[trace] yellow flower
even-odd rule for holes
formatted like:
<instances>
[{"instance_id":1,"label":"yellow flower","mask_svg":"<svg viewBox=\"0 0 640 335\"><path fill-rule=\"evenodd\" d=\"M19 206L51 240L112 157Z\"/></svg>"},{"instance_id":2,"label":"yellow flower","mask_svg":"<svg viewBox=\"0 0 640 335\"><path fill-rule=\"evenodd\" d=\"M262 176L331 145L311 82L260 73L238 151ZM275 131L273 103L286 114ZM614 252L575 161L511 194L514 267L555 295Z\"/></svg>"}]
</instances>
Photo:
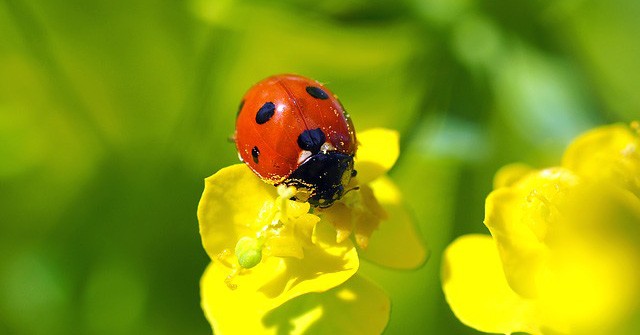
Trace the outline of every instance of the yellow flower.
<instances>
[{"instance_id":1,"label":"yellow flower","mask_svg":"<svg viewBox=\"0 0 640 335\"><path fill-rule=\"evenodd\" d=\"M356 159L357 176L349 187L356 188L329 208L311 208L309 204L290 200L297 190L282 185L277 188L261 181L245 165L237 164L223 169L205 180L205 189L198 208L198 216L203 246L212 260L201 280L202 307L216 334L264 334L338 331L342 334L373 334L382 332L388 320L389 300L379 287L358 275L359 255L377 263L398 268L413 268L423 263L427 255L409 216L403 208L400 192L384 174L394 165L399 153L397 132L374 128L358 134L359 147Z\"/></svg>"},{"instance_id":2,"label":"yellow flower","mask_svg":"<svg viewBox=\"0 0 640 335\"><path fill-rule=\"evenodd\" d=\"M454 313L464 323L481 331L499 333L527 332L533 334L602 334L629 333L630 321L640 315L640 200L638 197L639 143L638 130L619 125L596 128L577 138L565 152L562 167L535 170L522 165L510 165L500 170L495 177L495 189L486 199L485 223L492 235L469 235L458 238L445 251L442 273L443 289L447 300Z\"/></svg>"},{"instance_id":3,"label":"yellow flower","mask_svg":"<svg viewBox=\"0 0 640 335\"><path fill-rule=\"evenodd\" d=\"M625 188L640 198L640 122L633 122L630 128L622 124L618 124L595 129L586 133L571 144L563 156L562 165L580 175L590 178L608 182Z\"/></svg>"}]
</instances>

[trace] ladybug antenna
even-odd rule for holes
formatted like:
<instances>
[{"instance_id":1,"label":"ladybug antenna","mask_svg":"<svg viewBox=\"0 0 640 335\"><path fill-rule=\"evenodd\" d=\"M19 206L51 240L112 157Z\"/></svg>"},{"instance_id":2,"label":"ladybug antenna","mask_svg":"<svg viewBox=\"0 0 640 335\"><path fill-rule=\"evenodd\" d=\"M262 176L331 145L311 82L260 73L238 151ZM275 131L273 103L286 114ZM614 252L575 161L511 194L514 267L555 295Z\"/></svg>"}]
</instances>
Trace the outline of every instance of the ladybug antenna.
<instances>
[{"instance_id":1,"label":"ladybug antenna","mask_svg":"<svg viewBox=\"0 0 640 335\"><path fill-rule=\"evenodd\" d=\"M354 187L347 190L343 193L343 196L349 193L349 192L359 190L360 187L358 186L354 186Z\"/></svg>"},{"instance_id":2,"label":"ladybug antenna","mask_svg":"<svg viewBox=\"0 0 640 335\"><path fill-rule=\"evenodd\" d=\"M227 137L227 142L231 143L235 143L235 135L231 135Z\"/></svg>"}]
</instances>

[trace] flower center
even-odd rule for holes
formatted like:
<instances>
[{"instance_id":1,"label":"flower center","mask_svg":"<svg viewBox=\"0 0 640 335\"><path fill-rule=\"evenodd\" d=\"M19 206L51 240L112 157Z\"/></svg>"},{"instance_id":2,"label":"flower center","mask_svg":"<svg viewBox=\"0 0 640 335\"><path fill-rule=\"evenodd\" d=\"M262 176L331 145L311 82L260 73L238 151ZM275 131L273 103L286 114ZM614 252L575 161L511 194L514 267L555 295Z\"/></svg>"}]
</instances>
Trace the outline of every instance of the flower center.
<instances>
[{"instance_id":1,"label":"flower center","mask_svg":"<svg viewBox=\"0 0 640 335\"><path fill-rule=\"evenodd\" d=\"M279 185L277 189L278 195L274 201L266 202L258 216L256 227L260 227L253 236L245 236L239 239L235 248L235 255L241 268L249 269L258 265L262 261L263 253L267 256L284 257L292 257L300 259L304 257L303 249L305 245L312 242L312 237L315 224L320 220L317 216L309 213L311 208L309 203L299 202L290 199L296 196L298 190L292 186Z\"/></svg>"}]
</instances>

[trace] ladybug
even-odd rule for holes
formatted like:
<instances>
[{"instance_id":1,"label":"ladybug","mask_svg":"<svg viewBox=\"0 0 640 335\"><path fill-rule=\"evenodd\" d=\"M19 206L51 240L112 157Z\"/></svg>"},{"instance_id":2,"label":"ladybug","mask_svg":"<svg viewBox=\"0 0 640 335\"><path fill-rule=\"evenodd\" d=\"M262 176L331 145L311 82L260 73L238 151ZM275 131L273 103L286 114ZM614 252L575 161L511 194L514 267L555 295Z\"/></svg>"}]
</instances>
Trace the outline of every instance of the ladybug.
<instances>
[{"instance_id":1,"label":"ladybug","mask_svg":"<svg viewBox=\"0 0 640 335\"><path fill-rule=\"evenodd\" d=\"M263 181L275 185L285 184L299 189L295 200L306 201L317 207L329 207L345 193L345 188L356 173L354 169L354 158L357 148L355 129L349 116L335 95L317 81L299 75L285 74L269 77L259 82L248 90L241 102L236 119L235 141L240 160L247 164Z\"/></svg>"}]
</instances>

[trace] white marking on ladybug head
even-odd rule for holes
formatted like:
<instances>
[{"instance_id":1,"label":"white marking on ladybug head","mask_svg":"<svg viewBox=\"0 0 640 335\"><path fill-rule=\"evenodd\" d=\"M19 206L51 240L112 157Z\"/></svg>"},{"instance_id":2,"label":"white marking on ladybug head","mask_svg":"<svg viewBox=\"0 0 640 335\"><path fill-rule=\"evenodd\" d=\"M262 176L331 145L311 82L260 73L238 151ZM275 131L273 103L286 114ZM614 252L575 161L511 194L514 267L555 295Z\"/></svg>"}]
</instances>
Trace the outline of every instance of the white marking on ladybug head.
<instances>
[{"instance_id":1,"label":"white marking on ladybug head","mask_svg":"<svg viewBox=\"0 0 640 335\"><path fill-rule=\"evenodd\" d=\"M298 163L298 164L302 164L305 161L312 155L311 151L305 150L304 150L299 154Z\"/></svg>"},{"instance_id":2,"label":"white marking on ladybug head","mask_svg":"<svg viewBox=\"0 0 640 335\"><path fill-rule=\"evenodd\" d=\"M331 151L335 151L336 149L331 143L327 142L326 142L321 146L320 151L324 153Z\"/></svg>"}]
</instances>

